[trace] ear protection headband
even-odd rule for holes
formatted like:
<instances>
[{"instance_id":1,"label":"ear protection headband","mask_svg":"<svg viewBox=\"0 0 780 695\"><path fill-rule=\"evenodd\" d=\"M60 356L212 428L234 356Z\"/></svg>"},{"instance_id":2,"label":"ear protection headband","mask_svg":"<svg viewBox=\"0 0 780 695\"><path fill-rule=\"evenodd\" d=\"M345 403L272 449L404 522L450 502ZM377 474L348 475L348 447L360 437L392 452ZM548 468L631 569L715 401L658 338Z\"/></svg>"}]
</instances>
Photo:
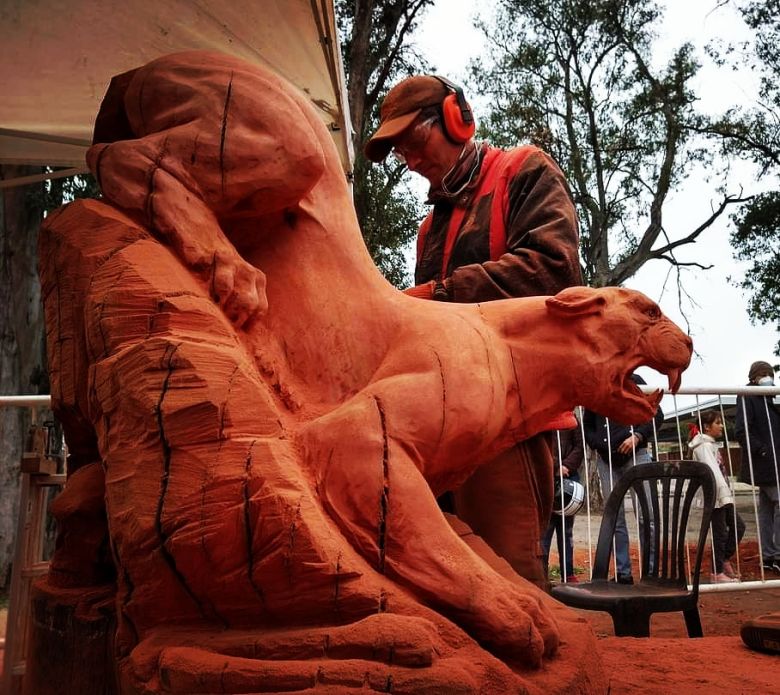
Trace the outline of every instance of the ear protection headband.
<instances>
[{"instance_id":1,"label":"ear protection headband","mask_svg":"<svg viewBox=\"0 0 780 695\"><path fill-rule=\"evenodd\" d=\"M443 77L436 75L435 77L451 92L446 96L441 105L443 118L443 124L446 135L456 143L465 143L475 134L475 122L471 108L464 95L462 88Z\"/></svg>"}]
</instances>

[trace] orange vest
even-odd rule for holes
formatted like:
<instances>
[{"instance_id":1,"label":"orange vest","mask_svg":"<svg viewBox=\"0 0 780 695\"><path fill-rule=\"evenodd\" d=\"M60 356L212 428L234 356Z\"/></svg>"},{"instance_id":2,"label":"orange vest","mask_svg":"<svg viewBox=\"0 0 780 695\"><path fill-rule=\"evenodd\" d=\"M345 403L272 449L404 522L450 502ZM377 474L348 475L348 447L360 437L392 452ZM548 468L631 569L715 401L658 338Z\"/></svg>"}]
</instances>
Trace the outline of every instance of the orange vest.
<instances>
[{"instance_id":1,"label":"orange vest","mask_svg":"<svg viewBox=\"0 0 780 695\"><path fill-rule=\"evenodd\" d=\"M473 202L488 194L493 193L489 231L490 260L497 261L506 251L506 221L509 205L508 192L509 182L527 157L536 149L532 146L528 145L508 151L492 148L488 149L481 164L480 177L477 188L472 195ZM453 211L448 224L441 269L441 278L446 277L450 258L468 207L456 206ZM426 237L430 230L433 215L432 211L421 224L417 241L417 259L421 258L424 248Z\"/></svg>"}]
</instances>

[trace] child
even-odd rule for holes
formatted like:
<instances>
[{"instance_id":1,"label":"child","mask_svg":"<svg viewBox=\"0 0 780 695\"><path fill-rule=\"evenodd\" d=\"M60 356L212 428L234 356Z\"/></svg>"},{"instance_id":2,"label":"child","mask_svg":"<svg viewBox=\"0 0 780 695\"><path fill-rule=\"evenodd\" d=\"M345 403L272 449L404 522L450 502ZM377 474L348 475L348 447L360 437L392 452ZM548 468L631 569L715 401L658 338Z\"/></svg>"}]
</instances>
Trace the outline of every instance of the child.
<instances>
[{"instance_id":1,"label":"child","mask_svg":"<svg viewBox=\"0 0 780 695\"><path fill-rule=\"evenodd\" d=\"M736 582L737 577L730 560L745 532L745 524L739 514L735 512L733 496L723 473L723 468L719 448L716 442L722 435L724 427L720 414L716 411L707 411L701 415L702 434L695 425L690 426L692 438L689 443L693 458L710 466L716 481L716 501L711 520L715 566L711 581L715 583Z\"/></svg>"}]
</instances>

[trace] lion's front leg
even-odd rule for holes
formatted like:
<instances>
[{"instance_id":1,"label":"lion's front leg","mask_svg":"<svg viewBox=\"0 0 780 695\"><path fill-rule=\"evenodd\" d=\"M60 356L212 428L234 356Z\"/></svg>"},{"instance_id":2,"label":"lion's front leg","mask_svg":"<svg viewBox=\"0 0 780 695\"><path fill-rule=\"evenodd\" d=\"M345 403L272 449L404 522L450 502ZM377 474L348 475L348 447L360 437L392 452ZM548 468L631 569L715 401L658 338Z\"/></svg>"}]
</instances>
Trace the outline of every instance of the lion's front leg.
<instances>
[{"instance_id":1,"label":"lion's front leg","mask_svg":"<svg viewBox=\"0 0 780 695\"><path fill-rule=\"evenodd\" d=\"M121 665L121 676L130 689L179 694L267 692L325 690L331 685L334 692L363 690L367 682L375 690L385 690L388 682L394 683L393 692L411 691L398 686L405 680L421 677L444 686L450 692L449 686L458 684L452 676L452 651L442 639L435 624L425 618L381 613L345 625L327 626L309 626L297 629L281 628L215 630L203 628L161 627L150 633Z\"/></svg>"},{"instance_id":2,"label":"lion's front leg","mask_svg":"<svg viewBox=\"0 0 780 695\"><path fill-rule=\"evenodd\" d=\"M543 656L554 652L558 642L558 632L553 619L530 588L526 591L500 576L467 547L446 521L438 507L434 496L404 443L392 436L392 426L380 395L363 394L310 425L304 437L308 461L314 473L319 493L327 511L358 550L378 571L398 580L418 598L461 626L479 642L502 657L529 665L539 665Z\"/></svg>"}]
</instances>

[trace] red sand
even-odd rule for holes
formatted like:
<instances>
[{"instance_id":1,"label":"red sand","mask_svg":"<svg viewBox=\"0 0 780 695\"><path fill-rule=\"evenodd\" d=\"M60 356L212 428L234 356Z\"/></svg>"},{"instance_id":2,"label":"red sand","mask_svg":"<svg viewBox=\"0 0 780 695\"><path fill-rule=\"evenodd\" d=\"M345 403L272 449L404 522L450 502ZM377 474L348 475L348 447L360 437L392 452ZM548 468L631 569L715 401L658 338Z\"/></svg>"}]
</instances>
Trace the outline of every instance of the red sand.
<instances>
[{"instance_id":1,"label":"red sand","mask_svg":"<svg viewBox=\"0 0 780 695\"><path fill-rule=\"evenodd\" d=\"M687 639L681 613L658 614L652 618L650 639L614 638L609 615L599 612L577 611L591 623L599 639L598 643L612 693L688 693L718 690L728 693L768 693L777 691L780 658L755 653L744 647L738 636L739 627L744 620L757 615L780 609L780 589L709 594L701 595L700 610L705 635L705 639L693 640ZM2 667L2 650L0 650L0 671Z\"/></svg>"},{"instance_id":2,"label":"red sand","mask_svg":"<svg viewBox=\"0 0 780 695\"><path fill-rule=\"evenodd\" d=\"M622 694L645 693L678 693L683 694L705 692L740 693L765 693L778 692L778 681L780 677L780 659L776 656L759 654L744 647L739 637L706 637L702 639L664 639L616 638L612 637L599 641L605 671L609 676L609 692Z\"/></svg>"},{"instance_id":3,"label":"red sand","mask_svg":"<svg viewBox=\"0 0 780 695\"><path fill-rule=\"evenodd\" d=\"M621 694L690 693L719 691L726 693L761 693L780 692L780 657L753 652L744 646L739 636L739 628L744 621L762 614L780 610L780 588L759 590L700 593L699 608L705 637L701 639L688 639L682 613L658 613L651 618L650 639L615 638L611 617L604 612L575 610L589 621L598 639L598 646L609 681L610 692ZM740 545L740 570L744 580L760 580L756 542L746 541ZM708 547L702 567L702 585L708 583L711 570ZM578 549L575 555L575 567L587 567L587 553ZM765 579L780 579L777 574L767 573ZM558 560L551 556L551 565L556 566ZM637 557L632 552L634 564Z\"/></svg>"}]
</instances>

